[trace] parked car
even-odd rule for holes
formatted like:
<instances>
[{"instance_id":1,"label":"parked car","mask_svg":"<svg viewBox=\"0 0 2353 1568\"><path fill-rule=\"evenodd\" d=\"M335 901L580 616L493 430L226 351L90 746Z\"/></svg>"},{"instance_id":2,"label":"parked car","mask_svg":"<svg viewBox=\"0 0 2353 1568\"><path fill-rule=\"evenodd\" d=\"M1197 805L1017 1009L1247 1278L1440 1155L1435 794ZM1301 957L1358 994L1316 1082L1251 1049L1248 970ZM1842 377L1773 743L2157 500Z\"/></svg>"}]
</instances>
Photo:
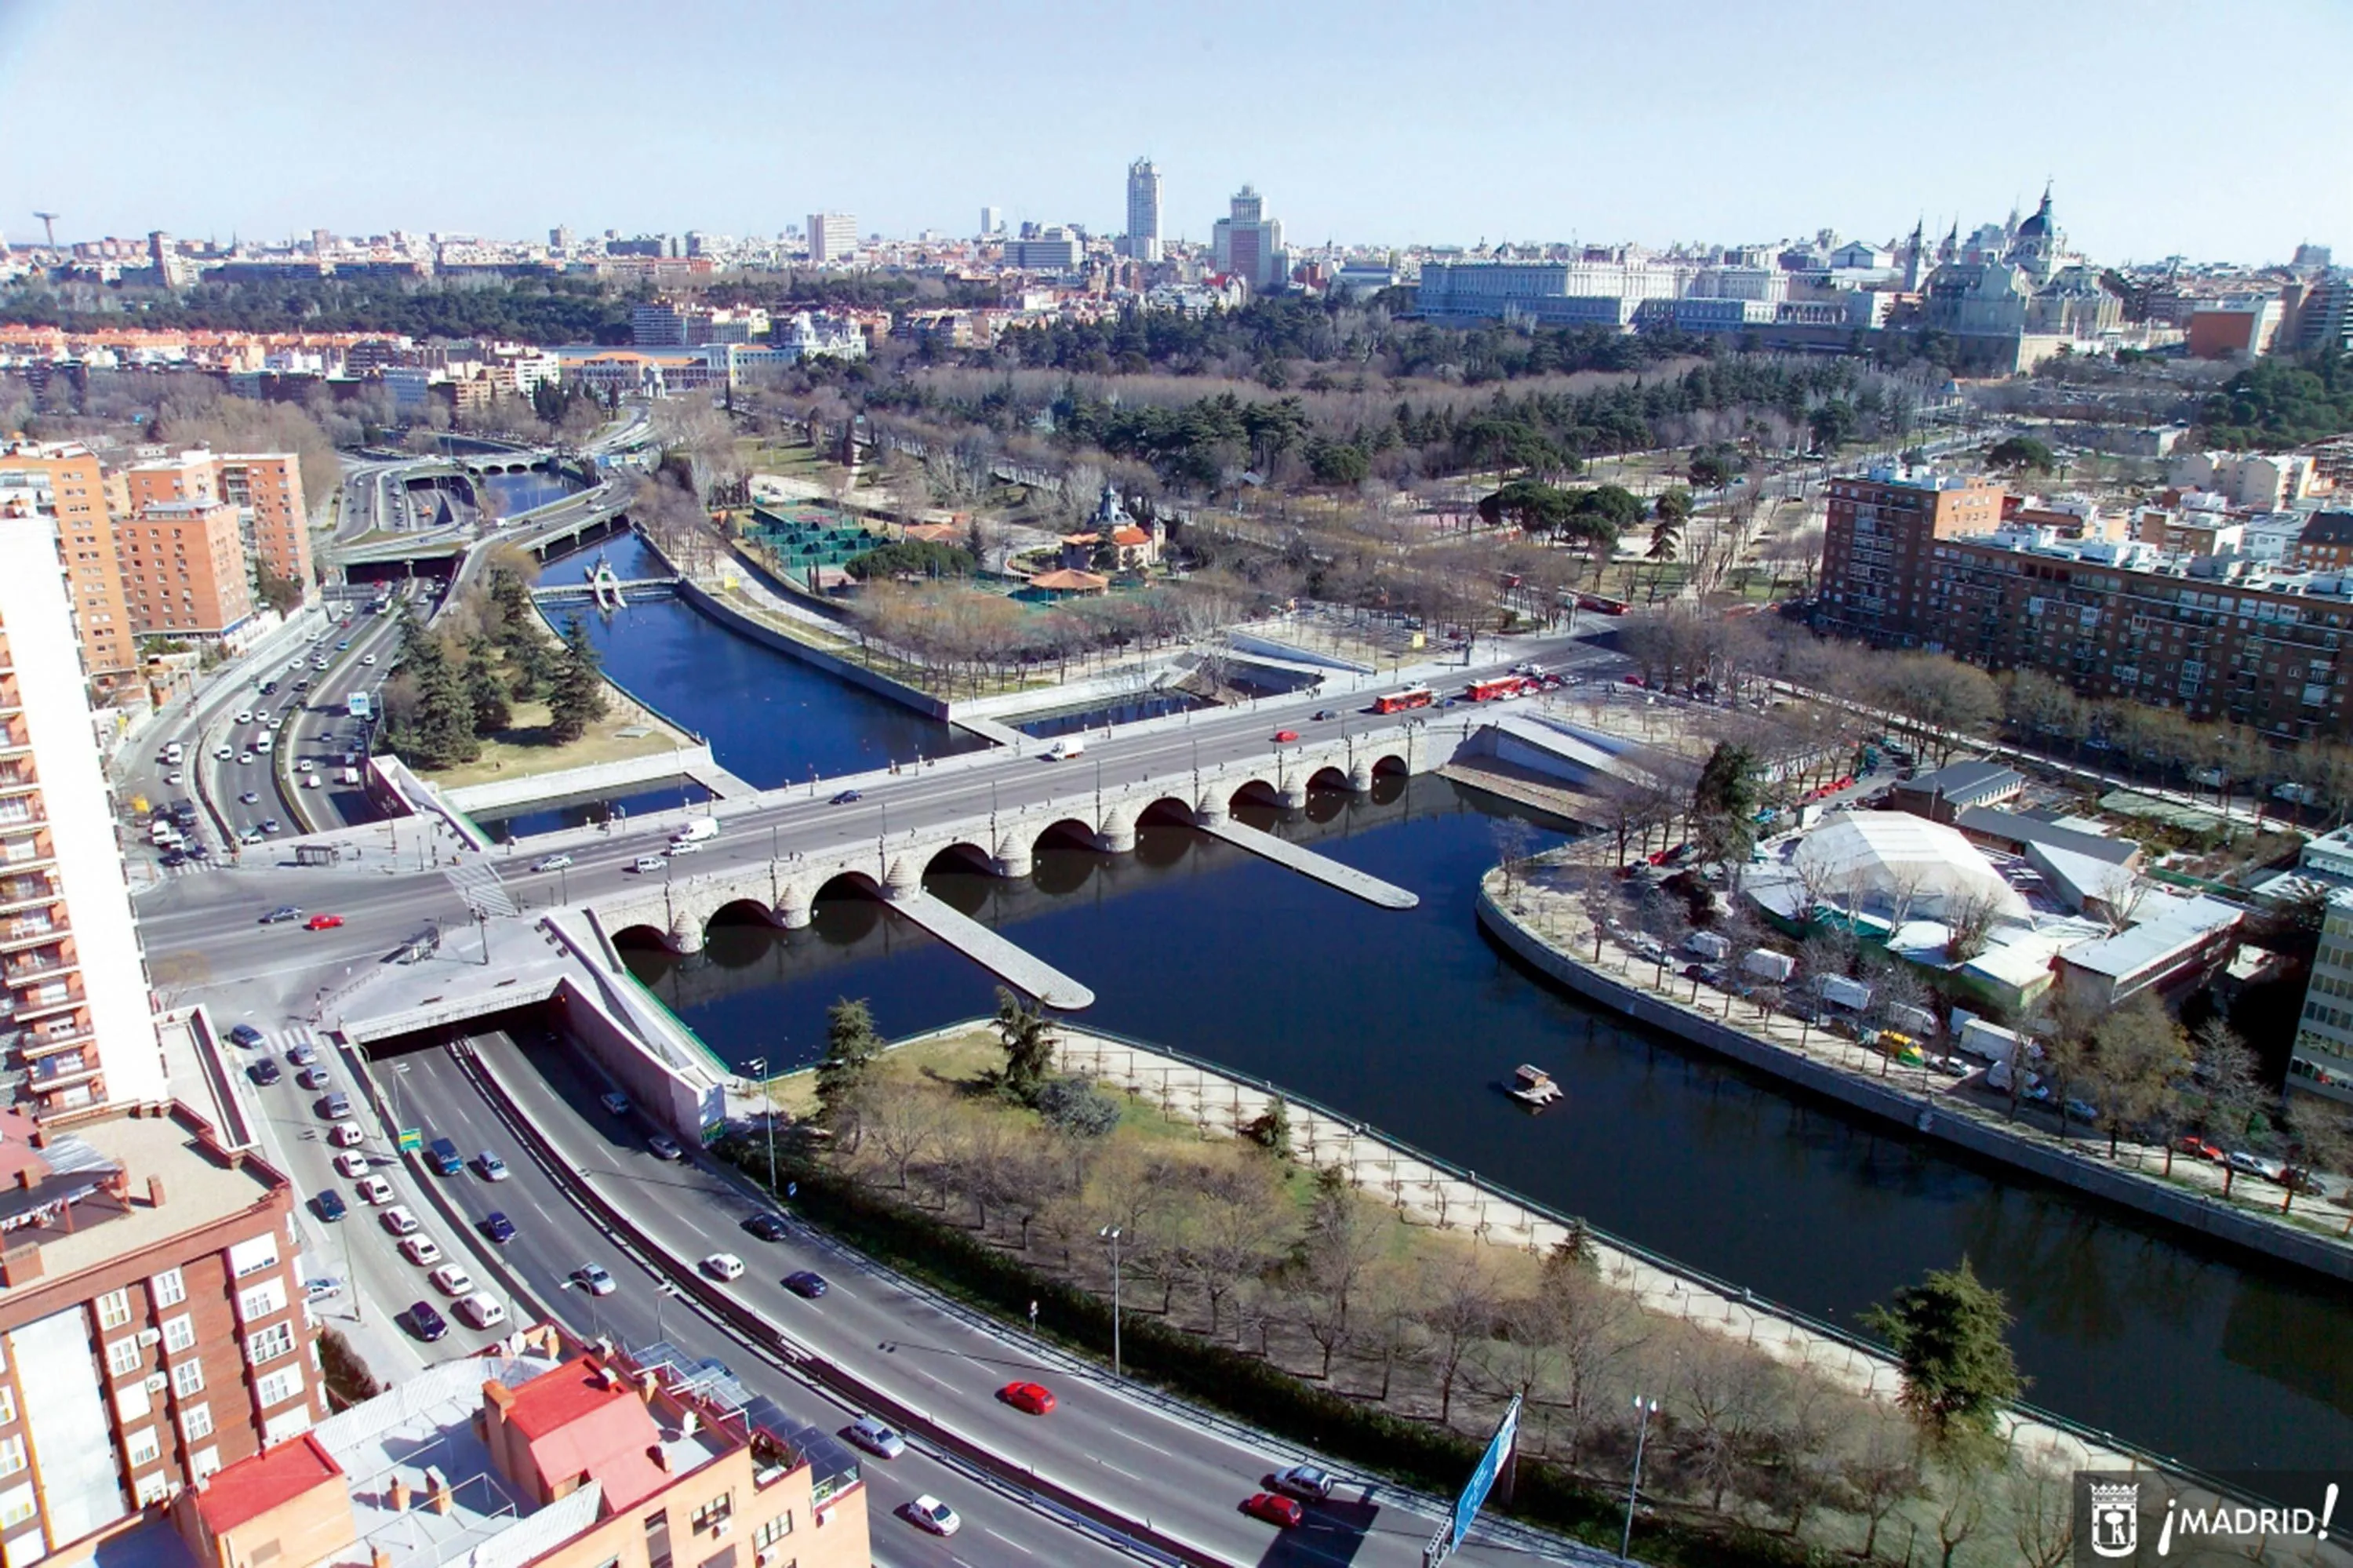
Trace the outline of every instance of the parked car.
<instances>
[{"instance_id":1,"label":"parked car","mask_svg":"<svg viewBox=\"0 0 2353 1568\"><path fill-rule=\"evenodd\" d=\"M304 1280L305 1299L313 1305L337 1298L343 1293L343 1284L340 1279L330 1277L316 1277Z\"/></svg>"},{"instance_id":2,"label":"parked car","mask_svg":"<svg viewBox=\"0 0 2353 1568\"><path fill-rule=\"evenodd\" d=\"M1027 1381L1008 1383L999 1393L1000 1399L1015 1408L1035 1415L1043 1415L1051 1412L1057 1404L1054 1394L1042 1384Z\"/></svg>"},{"instance_id":3,"label":"parked car","mask_svg":"<svg viewBox=\"0 0 2353 1568\"><path fill-rule=\"evenodd\" d=\"M2185 1135L2176 1139L2175 1152L2220 1163L2225 1160L2224 1151L2217 1145L2200 1137L2193 1135Z\"/></svg>"},{"instance_id":4,"label":"parked car","mask_svg":"<svg viewBox=\"0 0 2353 1568\"><path fill-rule=\"evenodd\" d=\"M786 1287L805 1299L813 1299L826 1295L829 1288L828 1282L815 1271L800 1270L786 1276L782 1281ZM1050 1408L1051 1396L1047 1398Z\"/></svg>"},{"instance_id":5,"label":"parked car","mask_svg":"<svg viewBox=\"0 0 2353 1568\"><path fill-rule=\"evenodd\" d=\"M851 1443L869 1453L885 1459L897 1457L905 1451L906 1446L903 1436L871 1415L860 1417L844 1429L844 1435Z\"/></svg>"},{"instance_id":6,"label":"parked car","mask_svg":"<svg viewBox=\"0 0 2353 1568\"><path fill-rule=\"evenodd\" d=\"M430 1302L419 1300L409 1307L406 1314L408 1328L415 1337L425 1342L435 1342L445 1337L448 1331L447 1322Z\"/></svg>"},{"instance_id":7,"label":"parked car","mask_svg":"<svg viewBox=\"0 0 2353 1568\"><path fill-rule=\"evenodd\" d=\"M1304 1511L1298 1500L1279 1494L1261 1492L1251 1495L1242 1503L1240 1511L1282 1529L1297 1528L1303 1522Z\"/></svg>"}]
</instances>

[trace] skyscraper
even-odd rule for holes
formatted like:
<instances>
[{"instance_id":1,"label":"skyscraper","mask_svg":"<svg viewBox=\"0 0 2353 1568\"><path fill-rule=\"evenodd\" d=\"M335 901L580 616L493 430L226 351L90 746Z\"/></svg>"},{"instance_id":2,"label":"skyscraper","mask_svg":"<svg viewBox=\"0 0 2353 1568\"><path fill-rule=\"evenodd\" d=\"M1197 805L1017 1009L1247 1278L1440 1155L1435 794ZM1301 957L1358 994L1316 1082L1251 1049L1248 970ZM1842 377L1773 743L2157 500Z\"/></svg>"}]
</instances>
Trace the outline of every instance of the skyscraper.
<instances>
[{"instance_id":1,"label":"skyscraper","mask_svg":"<svg viewBox=\"0 0 2353 1568\"><path fill-rule=\"evenodd\" d=\"M854 216L844 213L813 213L808 217L809 257L813 264L822 266L850 260L857 253L858 240Z\"/></svg>"},{"instance_id":2,"label":"skyscraper","mask_svg":"<svg viewBox=\"0 0 2353 1568\"><path fill-rule=\"evenodd\" d=\"M984 206L980 210L980 221L979 237L984 239L997 236L1002 232L1005 226L1002 208L995 206Z\"/></svg>"},{"instance_id":3,"label":"skyscraper","mask_svg":"<svg viewBox=\"0 0 2353 1568\"><path fill-rule=\"evenodd\" d=\"M1122 249L1125 255L1139 261L1156 262L1162 259L1161 224L1162 178L1151 160L1139 158L1129 166L1127 184L1126 231Z\"/></svg>"},{"instance_id":4,"label":"skyscraper","mask_svg":"<svg viewBox=\"0 0 2353 1568\"><path fill-rule=\"evenodd\" d=\"M113 820L114 803L102 772L75 621L75 599L58 548L59 531L74 526L58 514L57 488L47 472L9 468L0 458L0 860L6 867L0 892L12 912L0 924L0 947L10 1039L0 1079L39 1117L100 1104L161 1100L167 1082Z\"/></svg>"},{"instance_id":5,"label":"skyscraper","mask_svg":"<svg viewBox=\"0 0 2353 1568\"><path fill-rule=\"evenodd\" d=\"M1213 233L1213 262L1219 272L1241 278L1257 293L1281 290L1289 274L1288 256L1283 250L1281 221L1264 217L1262 198L1247 184L1231 198L1229 217L1217 221Z\"/></svg>"}]
</instances>

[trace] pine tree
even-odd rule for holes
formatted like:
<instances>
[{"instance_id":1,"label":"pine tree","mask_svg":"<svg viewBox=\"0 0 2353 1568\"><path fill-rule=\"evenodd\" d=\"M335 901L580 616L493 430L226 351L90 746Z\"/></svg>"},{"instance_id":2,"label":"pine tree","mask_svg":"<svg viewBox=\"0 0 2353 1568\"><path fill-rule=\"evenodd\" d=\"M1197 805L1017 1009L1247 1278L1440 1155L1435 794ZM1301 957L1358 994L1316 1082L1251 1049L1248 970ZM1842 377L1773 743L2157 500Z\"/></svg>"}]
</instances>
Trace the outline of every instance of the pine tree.
<instances>
[{"instance_id":1,"label":"pine tree","mask_svg":"<svg viewBox=\"0 0 2353 1568\"><path fill-rule=\"evenodd\" d=\"M1864 1322L1889 1340L1901 1363L1905 1387L1900 1400L1932 1444L1966 1463L1993 1442L2001 1408L2017 1399L2024 1386L2004 1333L2011 1320L2002 1294L1980 1283L1965 1255L1957 1270L1929 1272L1921 1284L1898 1289L1892 1307L1873 1308Z\"/></svg>"},{"instance_id":2,"label":"pine tree","mask_svg":"<svg viewBox=\"0 0 2353 1568\"><path fill-rule=\"evenodd\" d=\"M491 662L487 646L477 646L470 654L463 674L471 708L471 728L474 735L486 738L511 726L512 718L507 690Z\"/></svg>"},{"instance_id":3,"label":"pine tree","mask_svg":"<svg viewBox=\"0 0 2353 1568\"><path fill-rule=\"evenodd\" d=\"M816 1067L816 1088L821 1117L829 1123L839 1120L867 1079L884 1045L876 1030L870 1007L866 1001L840 998L828 1009L828 1050Z\"/></svg>"},{"instance_id":4,"label":"pine tree","mask_svg":"<svg viewBox=\"0 0 2353 1568\"><path fill-rule=\"evenodd\" d=\"M607 713L607 696L601 676L599 658L578 618L567 618L564 641L565 646L554 672L550 700L552 738L558 744L567 744L585 735L589 726Z\"/></svg>"},{"instance_id":5,"label":"pine tree","mask_svg":"<svg viewBox=\"0 0 2353 1568\"><path fill-rule=\"evenodd\" d=\"M404 615L403 673L412 683L416 700L395 747L407 761L423 769L441 769L470 761L480 754L473 726L473 705L461 673L452 665L439 641L412 618Z\"/></svg>"}]
</instances>

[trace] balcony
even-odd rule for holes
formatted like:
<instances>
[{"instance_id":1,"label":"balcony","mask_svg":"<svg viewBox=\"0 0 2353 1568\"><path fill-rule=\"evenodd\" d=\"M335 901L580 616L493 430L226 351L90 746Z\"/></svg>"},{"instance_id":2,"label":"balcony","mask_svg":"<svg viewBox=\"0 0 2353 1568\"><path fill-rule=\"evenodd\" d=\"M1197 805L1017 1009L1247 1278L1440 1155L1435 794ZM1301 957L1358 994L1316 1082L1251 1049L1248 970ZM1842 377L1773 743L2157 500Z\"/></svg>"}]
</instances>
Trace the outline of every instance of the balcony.
<instances>
[{"instance_id":1,"label":"balcony","mask_svg":"<svg viewBox=\"0 0 2353 1568\"><path fill-rule=\"evenodd\" d=\"M58 903L63 895L47 876L32 874L9 879L0 883L0 917L28 913Z\"/></svg>"},{"instance_id":2,"label":"balcony","mask_svg":"<svg viewBox=\"0 0 2353 1568\"><path fill-rule=\"evenodd\" d=\"M0 983L12 987L35 983L44 980L68 976L79 970L78 957L64 950L62 943L57 954L46 957L36 955L0 967Z\"/></svg>"},{"instance_id":3,"label":"balcony","mask_svg":"<svg viewBox=\"0 0 2353 1568\"><path fill-rule=\"evenodd\" d=\"M25 1086L36 1095L53 1093L90 1082L99 1076L102 1070L100 1064L93 1057L77 1055L54 1058L39 1063L26 1076Z\"/></svg>"},{"instance_id":4,"label":"balcony","mask_svg":"<svg viewBox=\"0 0 2353 1568\"><path fill-rule=\"evenodd\" d=\"M0 923L0 953L13 952L55 941L69 934L71 929L69 920L58 918L37 920L22 918Z\"/></svg>"},{"instance_id":5,"label":"balcony","mask_svg":"<svg viewBox=\"0 0 2353 1568\"><path fill-rule=\"evenodd\" d=\"M94 1029L86 1022L63 1026L52 1025L46 1029L20 1031L15 1042L17 1053L26 1063L35 1063L95 1042Z\"/></svg>"},{"instance_id":6,"label":"balcony","mask_svg":"<svg viewBox=\"0 0 2353 1568\"><path fill-rule=\"evenodd\" d=\"M28 1026L37 1021L55 1018L58 1014L71 1012L86 1004L88 997L82 986L77 981L53 981L15 1000L13 1012L14 1022Z\"/></svg>"},{"instance_id":7,"label":"balcony","mask_svg":"<svg viewBox=\"0 0 2353 1568\"><path fill-rule=\"evenodd\" d=\"M47 870L54 866L55 860L53 849L35 836L26 836L14 842L0 843L0 874ZM0 821L0 833L5 832L10 825Z\"/></svg>"}]
</instances>

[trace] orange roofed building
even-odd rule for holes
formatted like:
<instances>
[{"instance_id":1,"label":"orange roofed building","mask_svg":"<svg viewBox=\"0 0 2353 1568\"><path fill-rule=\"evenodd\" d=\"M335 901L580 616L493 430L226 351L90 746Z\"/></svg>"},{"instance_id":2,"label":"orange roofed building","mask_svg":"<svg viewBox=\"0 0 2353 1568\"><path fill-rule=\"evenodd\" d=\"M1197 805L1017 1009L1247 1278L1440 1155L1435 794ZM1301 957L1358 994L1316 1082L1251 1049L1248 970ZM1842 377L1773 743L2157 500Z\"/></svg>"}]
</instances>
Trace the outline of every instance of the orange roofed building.
<instances>
[{"instance_id":1,"label":"orange roofed building","mask_svg":"<svg viewBox=\"0 0 2353 1568\"><path fill-rule=\"evenodd\" d=\"M543 1325L480 1356L433 1365L389 1393L321 1422L313 1430L221 1471L174 1501L173 1523L202 1568L308 1568L327 1563L425 1568L461 1557L497 1568L866 1568L871 1562L866 1492L853 1452L708 1369L669 1359L641 1366L618 1354L580 1347Z\"/></svg>"}]
</instances>

